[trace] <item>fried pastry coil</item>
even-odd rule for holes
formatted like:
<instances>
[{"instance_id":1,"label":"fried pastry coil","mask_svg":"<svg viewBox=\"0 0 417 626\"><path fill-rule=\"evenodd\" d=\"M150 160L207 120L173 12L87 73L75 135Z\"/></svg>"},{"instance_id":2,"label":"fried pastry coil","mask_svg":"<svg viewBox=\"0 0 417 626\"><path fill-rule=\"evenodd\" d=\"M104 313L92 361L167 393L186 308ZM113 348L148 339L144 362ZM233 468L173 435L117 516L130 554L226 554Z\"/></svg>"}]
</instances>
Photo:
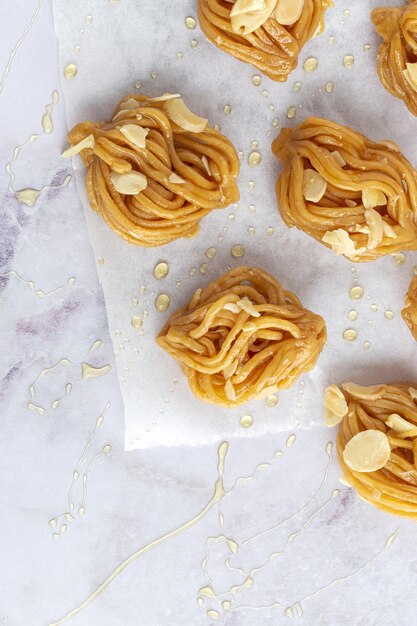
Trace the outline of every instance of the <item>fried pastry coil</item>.
<instances>
[{"instance_id":1,"label":"fried pastry coil","mask_svg":"<svg viewBox=\"0 0 417 626\"><path fill-rule=\"evenodd\" d=\"M403 318L410 330L410 331L417 342L417 276L414 276L411 282L407 293L405 297L405 306L401 312Z\"/></svg>"},{"instance_id":2,"label":"fried pastry coil","mask_svg":"<svg viewBox=\"0 0 417 626\"><path fill-rule=\"evenodd\" d=\"M276 193L279 210L284 221L289 227L296 226L334 251L353 261L370 261L384 255L417 248L417 172L392 141L373 142L359 132L326 119L312 117L306 119L297 127L283 129L272 145L272 151L282 164L282 170L276 184Z\"/></svg>"},{"instance_id":3,"label":"fried pastry coil","mask_svg":"<svg viewBox=\"0 0 417 626\"><path fill-rule=\"evenodd\" d=\"M195 125L198 131L187 130L173 120L167 104L175 99L154 98L135 94L124 97L116 108L112 120L108 123L83 122L74 127L67 136L74 147L84 140L93 144L81 150L80 154L87 169L87 191L91 206L119 236L133 244L149 247L165 245L181 237L192 237L198 232L200 220L213 209L225 207L239 200L239 193L236 182L239 171L239 161L235 148L227 138L209 126L204 118L196 118L202 122ZM133 175L133 183L143 180L145 187L137 192L126 194L117 190L114 181L119 180L118 184L126 184L123 180L125 174ZM143 142L135 140L139 132L144 136Z\"/></svg>"},{"instance_id":4,"label":"fried pastry coil","mask_svg":"<svg viewBox=\"0 0 417 626\"><path fill-rule=\"evenodd\" d=\"M203 289L198 289L189 304L174 313L159 334L156 342L180 363L193 393L200 399L226 407L235 407L248 401L265 397L279 390L292 386L300 375L313 368L326 340L326 329L324 319L304 308L298 298L290 291L285 291L275 278L261 269L242 266L232 270Z\"/></svg>"},{"instance_id":5,"label":"fried pastry coil","mask_svg":"<svg viewBox=\"0 0 417 626\"><path fill-rule=\"evenodd\" d=\"M363 387L349 382L340 389L346 401L346 411L340 424L337 439L338 458L346 480L355 490L361 498L378 508L396 515L417 519L417 389L410 384L402 383L385 384L371 387ZM346 445L358 434L369 430L375 430L385 434L389 445L386 461L382 460L383 466L374 471L358 471L351 468L347 462Z\"/></svg>"},{"instance_id":6,"label":"fried pastry coil","mask_svg":"<svg viewBox=\"0 0 417 626\"><path fill-rule=\"evenodd\" d=\"M197 4L199 21L202 29L208 39L219 48L235 57L241 61L248 63L273 80L282 82L287 80L288 76L297 67L299 54L306 42L324 29L324 15L328 7L333 6L333 0L304 0L301 12L297 20L292 24L282 25L277 20L278 5L282 0L278 1L276 9L271 11L270 16L254 31L247 34L240 32L235 32L232 27L231 12L235 3L229 0L198 0ZM296 0L284 0L289 4Z\"/></svg>"},{"instance_id":7,"label":"fried pastry coil","mask_svg":"<svg viewBox=\"0 0 417 626\"><path fill-rule=\"evenodd\" d=\"M379 78L386 90L396 97L402 100L413 114L417 116L417 1L412 1L403 6L375 8L370 15L376 30L383 40L378 51L377 66Z\"/></svg>"}]
</instances>

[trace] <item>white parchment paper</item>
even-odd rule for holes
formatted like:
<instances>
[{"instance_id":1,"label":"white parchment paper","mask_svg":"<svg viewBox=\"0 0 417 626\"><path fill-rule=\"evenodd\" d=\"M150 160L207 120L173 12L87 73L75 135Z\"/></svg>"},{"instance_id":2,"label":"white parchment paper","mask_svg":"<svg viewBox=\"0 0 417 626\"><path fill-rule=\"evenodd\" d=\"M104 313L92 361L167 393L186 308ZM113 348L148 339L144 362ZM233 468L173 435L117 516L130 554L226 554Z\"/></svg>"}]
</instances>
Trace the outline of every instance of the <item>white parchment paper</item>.
<instances>
[{"instance_id":1,"label":"white parchment paper","mask_svg":"<svg viewBox=\"0 0 417 626\"><path fill-rule=\"evenodd\" d=\"M322 392L327 383L351 380L364 384L416 379L415 362L417 347L399 314L417 256L410 252L402 265L392 257L354 267L301 232L284 226L277 210L274 187L279 168L269 148L281 126L297 124L308 115L324 116L354 127L374 139L393 138L412 162L417 160L416 136L417 122L402 103L383 90L376 73L376 56L379 40L368 17L372 7L391 2L339 2L327 12L325 33L307 44L301 55L299 67L283 85L262 77L261 86L252 85L252 77L260 72L220 51L206 41L200 29L186 29L185 16L196 16L195 2L160 0L54 0L55 26L59 41L61 75L67 63L75 63L79 72L73 80L62 79L69 128L80 121L108 119L121 96L136 91L155 96L165 92L180 92L192 110L218 124L243 154L239 205L213 212L202 222L200 234L193 240L179 240L163 248L147 249L130 246L120 239L90 210L84 187L84 169L78 157L73 161L105 298L125 408L126 450L158 445L203 444L234 436L248 437L322 423ZM263 400L230 411L195 400L177 364L153 342L170 313L187 301L195 290L240 263L264 267L301 298L305 306L326 317L329 339L316 368L291 390L280 393L278 406L269 409ZM153 303L160 292L170 295L171 303L168 312L157 312ZM164 259L170 266L168 278L158 281L153 276L154 265ZM264 157L260 166L251 169L246 161L254 144ZM362 300L350 300L349 290L356 283L365 288ZM318 69L306 74L302 63L312 55L318 59ZM236 261L229 251L236 244L244 244L246 255ZM254 425L245 432L238 423L244 414L253 415ZM341 336L349 326L358 332L357 340L349 343ZM134 314L145 318L141 332L130 325ZM216 247L217 256L210 261L204 254L208 247ZM344 55L354 55L353 67L344 67ZM347 318L351 308L359 312L356 323ZM296 117L290 120L286 114L291 105L296 107ZM384 311L393 311L394 320L385 319ZM224 114L224 105L231 105L231 114ZM330 94L324 85L334 83ZM141 87L135 90L135 81L141 81Z\"/></svg>"}]
</instances>

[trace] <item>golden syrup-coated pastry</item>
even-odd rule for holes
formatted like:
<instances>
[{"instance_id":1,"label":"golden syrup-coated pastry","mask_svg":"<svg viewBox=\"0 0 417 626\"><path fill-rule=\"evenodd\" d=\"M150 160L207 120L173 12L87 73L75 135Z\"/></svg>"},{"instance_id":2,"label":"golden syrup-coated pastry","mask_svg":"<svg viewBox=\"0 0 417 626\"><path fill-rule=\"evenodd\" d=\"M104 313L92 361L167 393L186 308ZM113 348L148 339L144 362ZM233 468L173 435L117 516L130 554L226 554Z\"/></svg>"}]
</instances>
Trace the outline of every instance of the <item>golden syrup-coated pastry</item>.
<instances>
[{"instance_id":1,"label":"golden syrup-coated pastry","mask_svg":"<svg viewBox=\"0 0 417 626\"><path fill-rule=\"evenodd\" d=\"M158 336L157 343L179 362L194 394L200 399L226 407L234 407L251 400L263 398L279 390L291 387L300 376L314 367L326 340L326 329L324 319L304 308L298 298L290 291L285 291L275 278L261 269L242 266L232 270L203 289L198 289L188 304L173 314Z\"/></svg>"},{"instance_id":2,"label":"golden syrup-coated pastry","mask_svg":"<svg viewBox=\"0 0 417 626\"><path fill-rule=\"evenodd\" d=\"M327 8L333 6L333 0L197 0L198 14L201 27L207 38L216 46L240 60L250 64L275 81L286 81L289 75L297 66L299 53L307 41L324 30L324 16Z\"/></svg>"},{"instance_id":3,"label":"golden syrup-coated pastry","mask_svg":"<svg viewBox=\"0 0 417 626\"><path fill-rule=\"evenodd\" d=\"M410 330L415 340L417 341L417 276L414 276L411 282L407 293L405 297L405 306L401 312L402 316Z\"/></svg>"},{"instance_id":4,"label":"golden syrup-coated pastry","mask_svg":"<svg viewBox=\"0 0 417 626\"><path fill-rule=\"evenodd\" d=\"M306 119L296 128L284 128L272 144L272 151L282 164L282 170L276 185L277 200L280 213L287 226L296 226L335 252L353 261L371 261L381 256L405 250L417 250L417 172L400 151L399 147L392 141L373 142L358 132L329 120L312 117Z\"/></svg>"},{"instance_id":5,"label":"golden syrup-coated pastry","mask_svg":"<svg viewBox=\"0 0 417 626\"><path fill-rule=\"evenodd\" d=\"M380 509L396 515L417 519L417 386L404 383L383 384L366 388L351 382L341 386L331 385L325 391L324 399L325 421L328 426L339 424L337 443L338 458L345 479L361 498Z\"/></svg>"},{"instance_id":6,"label":"golden syrup-coated pastry","mask_svg":"<svg viewBox=\"0 0 417 626\"><path fill-rule=\"evenodd\" d=\"M383 40L378 51L377 67L380 79L386 90L396 97L402 99L412 114L417 115L417 0L401 6L376 8L372 11L371 18L376 30Z\"/></svg>"},{"instance_id":7,"label":"golden syrup-coated pastry","mask_svg":"<svg viewBox=\"0 0 417 626\"><path fill-rule=\"evenodd\" d=\"M107 123L84 122L75 126L68 135L72 148L63 153L66 157L79 152L87 169L87 191L91 206L119 236L133 244L149 247L161 246L181 237L192 237L198 233L200 220L213 209L225 207L239 200L239 193L236 181L239 171L239 161L235 148L226 137L209 126L207 120L196 115L189 110L177 93L154 98L135 94L124 97L117 106L111 121Z\"/></svg>"}]
</instances>

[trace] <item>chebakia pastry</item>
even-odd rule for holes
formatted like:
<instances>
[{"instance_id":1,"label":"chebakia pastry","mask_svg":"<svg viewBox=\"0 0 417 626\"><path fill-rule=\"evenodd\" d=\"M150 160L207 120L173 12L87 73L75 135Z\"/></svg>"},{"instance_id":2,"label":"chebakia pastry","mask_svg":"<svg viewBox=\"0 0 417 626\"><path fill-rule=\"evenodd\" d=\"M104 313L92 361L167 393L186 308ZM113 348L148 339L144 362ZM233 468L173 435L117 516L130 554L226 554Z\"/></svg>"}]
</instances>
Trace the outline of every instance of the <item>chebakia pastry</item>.
<instances>
[{"instance_id":1,"label":"chebakia pastry","mask_svg":"<svg viewBox=\"0 0 417 626\"><path fill-rule=\"evenodd\" d=\"M415 340L417 341L417 276L414 276L411 282L407 293L405 297L405 307L403 308L401 313Z\"/></svg>"},{"instance_id":2,"label":"chebakia pastry","mask_svg":"<svg viewBox=\"0 0 417 626\"><path fill-rule=\"evenodd\" d=\"M299 53L308 40L324 30L324 16L328 7L333 6L333 0L198 0L197 5L200 25L208 39L219 48L240 60L250 64L272 79L278 81L286 81L289 74L297 67Z\"/></svg>"},{"instance_id":3,"label":"chebakia pastry","mask_svg":"<svg viewBox=\"0 0 417 626\"><path fill-rule=\"evenodd\" d=\"M154 98L136 94L125 97L117 106L111 121L107 123L84 122L75 126L68 135L72 148L63 153L65 157L80 153L87 170L87 191L91 206L119 236L133 244L150 247L163 245L181 237L192 237L199 231L199 221L213 209L226 207L240 199L236 181L239 171L239 161L235 148L227 138L209 126L206 119L199 117L189 110L178 94L168 94Z\"/></svg>"},{"instance_id":4,"label":"chebakia pastry","mask_svg":"<svg viewBox=\"0 0 417 626\"><path fill-rule=\"evenodd\" d=\"M235 407L248 401L265 397L279 390L292 386L300 375L313 368L326 340L326 329L324 319L304 308L298 298L290 291L285 291L275 278L261 269L242 266L232 270L203 289L198 289L188 304L173 314L157 338L157 343L179 362L188 380L192 392L200 399L227 407Z\"/></svg>"},{"instance_id":5,"label":"chebakia pastry","mask_svg":"<svg viewBox=\"0 0 417 626\"><path fill-rule=\"evenodd\" d=\"M283 220L289 227L296 226L338 254L354 261L370 261L384 255L400 251L417 249L417 172L401 153L397 145L391 141L374 142L358 132L329 120L312 117L306 119L297 127L283 129L272 145L273 154L282 162L282 171L277 181L276 188L278 206Z\"/></svg>"},{"instance_id":6,"label":"chebakia pastry","mask_svg":"<svg viewBox=\"0 0 417 626\"><path fill-rule=\"evenodd\" d=\"M396 97L402 99L412 114L417 115L417 0L402 6L377 8L372 11L371 18L379 35L383 38L383 42L378 49L378 73L381 81L386 90Z\"/></svg>"},{"instance_id":7,"label":"chebakia pastry","mask_svg":"<svg viewBox=\"0 0 417 626\"><path fill-rule=\"evenodd\" d=\"M346 480L356 491L361 498L380 509L397 515L417 519L417 388L409 384L385 384L369 387L363 387L353 383L346 383L340 387L332 385L326 389L324 397L325 419L328 426L340 424L337 439L338 458Z\"/></svg>"}]
</instances>

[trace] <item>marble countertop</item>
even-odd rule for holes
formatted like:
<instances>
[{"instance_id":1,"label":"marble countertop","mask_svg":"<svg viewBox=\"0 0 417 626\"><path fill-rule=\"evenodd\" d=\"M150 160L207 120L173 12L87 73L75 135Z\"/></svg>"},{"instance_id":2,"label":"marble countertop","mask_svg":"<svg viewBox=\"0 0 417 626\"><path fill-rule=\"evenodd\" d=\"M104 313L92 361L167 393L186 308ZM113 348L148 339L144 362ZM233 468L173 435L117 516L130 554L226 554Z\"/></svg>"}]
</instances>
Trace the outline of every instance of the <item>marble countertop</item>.
<instances>
[{"instance_id":1,"label":"marble countertop","mask_svg":"<svg viewBox=\"0 0 417 626\"><path fill-rule=\"evenodd\" d=\"M341 483L332 445L334 434L318 427L312 440L308 430L248 439L241 437L203 447L155 448L125 452L123 411L103 297L70 164L60 158L66 135L65 113L58 72L57 48L50 0L4 0L0 5L0 110L2 135L0 145L0 407L1 415L0 624L7 626L45 626L64 622L76 626L209 626L258 626L287 624L291 618L303 626L390 626L394 620L406 626L415 623L416 599L409 591L417 581L417 560L409 546L415 539L415 525L382 514L366 505ZM94 377L95 371L106 366L106 376ZM14 193L27 190L18 203ZM222 459L228 452L223 473Z\"/></svg>"}]
</instances>

